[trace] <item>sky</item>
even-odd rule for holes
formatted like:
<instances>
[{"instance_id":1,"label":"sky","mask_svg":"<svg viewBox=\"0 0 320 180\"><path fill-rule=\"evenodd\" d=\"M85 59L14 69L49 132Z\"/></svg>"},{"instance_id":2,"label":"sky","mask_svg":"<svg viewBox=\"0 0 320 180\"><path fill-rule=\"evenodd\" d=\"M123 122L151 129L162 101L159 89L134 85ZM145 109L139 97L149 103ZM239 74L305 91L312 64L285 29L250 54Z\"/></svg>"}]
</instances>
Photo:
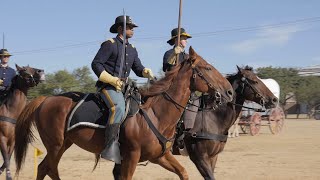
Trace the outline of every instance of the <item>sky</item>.
<instances>
[{"instance_id":1,"label":"sky","mask_svg":"<svg viewBox=\"0 0 320 180\"><path fill-rule=\"evenodd\" d=\"M43 1L43 0L18 1L0 0L0 32L5 34L4 46L15 56L11 56L10 65L27 65L44 69L46 73L52 73L64 69L71 71L77 68L85 66L91 67L91 63L102 42L116 36L108 31L116 17L122 14L124 8L126 12L139 27L134 29L135 33L133 38L129 40L137 49L142 63L145 67L151 68L156 75L161 71L163 54L172 47L165 42L170 39L170 33L172 29L178 26L179 0L163 0L159 1L145 0L119 0L115 1L101 0L84 1L68 0ZM188 49L191 45L196 52L215 67L222 73L236 73L236 65L242 66L247 65L255 68L268 66L277 67L289 67L300 68L320 64L320 0L267 0L263 1L245 0L237 1L223 0L183 0L181 26L194 37L188 40ZM137 78L132 71L130 77Z\"/></svg>"}]
</instances>

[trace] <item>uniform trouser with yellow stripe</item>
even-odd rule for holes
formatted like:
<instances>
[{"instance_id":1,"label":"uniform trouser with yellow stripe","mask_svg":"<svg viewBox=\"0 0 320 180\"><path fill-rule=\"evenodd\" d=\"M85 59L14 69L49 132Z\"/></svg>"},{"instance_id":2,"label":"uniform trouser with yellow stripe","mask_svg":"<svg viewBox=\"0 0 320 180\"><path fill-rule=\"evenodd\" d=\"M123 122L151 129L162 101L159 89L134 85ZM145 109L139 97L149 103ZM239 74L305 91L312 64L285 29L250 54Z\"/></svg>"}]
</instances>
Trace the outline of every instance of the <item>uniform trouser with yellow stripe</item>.
<instances>
[{"instance_id":1,"label":"uniform trouser with yellow stripe","mask_svg":"<svg viewBox=\"0 0 320 180\"><path fill-rule=\"evenodd\" d=\"M114 124L120 123L125 113L125 101L122 92L117 92L113 86L107 86L106 88L101 91L101 96L109 109L109 113L108 122L109 125Z\"/></svg>"},{"instance_id":2,"label":"uniform trouser with yellow stripe","mask_svg":"<svg viewBox=\"0 0 320 180\"><path fill-rule=\"evenodd\" d=\"M118 134L121 121L122 120L125 113L125 103L124 98L122 92L117 92L114 87L109 85L104 89L101 92L101 96L109 109L109 113L108 122L106 126L105 135L105 147L103 151L101 153L101 157L115 162L116 164L120 164L121 163L121 159L118 138Z\"/></svg>"}]
</instances>

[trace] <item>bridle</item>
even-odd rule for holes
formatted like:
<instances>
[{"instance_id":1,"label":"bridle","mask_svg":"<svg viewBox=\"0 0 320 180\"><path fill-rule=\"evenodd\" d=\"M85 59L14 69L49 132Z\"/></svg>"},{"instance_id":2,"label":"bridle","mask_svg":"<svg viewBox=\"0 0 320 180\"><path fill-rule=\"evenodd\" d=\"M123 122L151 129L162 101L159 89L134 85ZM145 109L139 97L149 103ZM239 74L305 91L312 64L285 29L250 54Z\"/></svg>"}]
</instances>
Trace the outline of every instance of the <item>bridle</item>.
<instances>
[{"instance_id":1,"label":"bridle","mask_svg":"<svg viewBox=\"0 0 320 180\"><path fill-rule=\"evenodd\" d=\"M260 98L260 100L259 104L263 107L265 106L266 99L263 95L262 96L259 92L248 80L245 76L241 77L241 79L239 83L240 87L242 87L239 91L239 86L236 90L237 93L239 93L243 94L246 87L249 87L252 91L254 95L258 98Z\"/></svg>"},{"instance_id":2,"label":"bridle","mask_svg":"<svg viewBox=\"0 0 320 180\"><path fill-rule=\"evenodd\" d=\"M186 63L190 63L192 70L192 76L193 82L195 85L196 77L198 76L206 82L210 89L212 89L215 91L215 95L216 99L215 102L219 102L219 106L220 105L222 104L221 99L222 101L222 97L221 94L217 91L215 90L219 89L213 85L213 84L209 82L208 77L207 78L203 72L202 72L200 68L204 68L209 71L213 70L210 68L212 67L204 66L199 66L198 64L200 61L199 57L198 59L190 59L186 60ZM175 105L185 110L186 106L183 106L176 101L167 91L165 91L161 94L165 95L163 96ZM181 63L185 63L185 60L184 62Z\"/></svg>"},{"instance_id":3,"label":"bridle","mask_svg":"<svg viewBox=\"0 0 320 180\"><path fill-rule=\"evenodd\" d=\"M29 87L29 85L31 86L35 86L40 82L35 80L37 79L30 73L25 70L22 72L24 73L29 77L22 76L20 72L19 71L19 76L20 78L25 80L26 83Z\"/></svg>"}]
</instances>

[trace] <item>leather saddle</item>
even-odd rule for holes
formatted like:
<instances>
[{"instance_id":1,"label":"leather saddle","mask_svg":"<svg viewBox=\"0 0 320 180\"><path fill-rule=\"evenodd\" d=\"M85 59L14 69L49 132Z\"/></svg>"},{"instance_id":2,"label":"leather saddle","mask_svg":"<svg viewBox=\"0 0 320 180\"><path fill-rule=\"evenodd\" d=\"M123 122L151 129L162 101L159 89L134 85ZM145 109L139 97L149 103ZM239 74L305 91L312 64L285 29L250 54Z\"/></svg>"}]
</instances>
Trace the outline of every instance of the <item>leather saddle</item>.
<instances>
[{"instance_id":1,"label":"leather saddle","mask_svg":"<svg viewBox=\"0 0 320 180\"><path fill-rule=\"evenodd\" d=\"M109 110L99 93L90 93L83 96L83 97L74 108L71 112L68 119L67 128L68 131L76 127L81 126L86 126L94 128L105 128L107 121ZM123 121L128 117L131 117L138 113L141 102L141 96L138 88L134 82L131 82L126 85L123 92L125 97L126 107L125 117Z\"/></svg>"}]
</instances>

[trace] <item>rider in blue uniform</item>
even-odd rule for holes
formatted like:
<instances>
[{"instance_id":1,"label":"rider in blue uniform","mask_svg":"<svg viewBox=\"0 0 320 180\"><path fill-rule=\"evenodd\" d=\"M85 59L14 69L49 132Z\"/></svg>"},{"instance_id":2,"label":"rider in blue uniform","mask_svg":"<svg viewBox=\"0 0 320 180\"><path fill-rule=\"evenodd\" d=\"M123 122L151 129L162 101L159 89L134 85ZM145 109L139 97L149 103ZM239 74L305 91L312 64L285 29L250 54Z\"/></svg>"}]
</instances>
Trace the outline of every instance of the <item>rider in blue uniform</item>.
<instances>
[{"instance_id":1,"label":"rider in blue uniform","mask_svg":"<svg viewBox=\"0 0 320 180\"><path fill-rule=\"evenodd\" d=\"M166 42L170 45L174 47L165 52L163 59L163 70L164 72L169 71L178 63L182 63L184 60L188 58L188 54L184 51L187 45L187 39L192 38L192 36L186 32L184 28L181 28L180 37L180 42L178 42L178 28L174 28L171 32L171 39ZM186 108L181 118L182 118L184 123L185 129L189 129L193 128L193 127L197 113L200 102L199 98L201 95L201 93L196 91L191 93L189 101L189 105ZM179 59L177 62L176 58L178 53L179 55Z\"/></svg>"},{"instance_id":2,"label":"rider in blue uniform","mask_svg":"<svg viewBox=\"0 0 320 180\"><path fill-rule=\"evenodd\" d=\"M110 28L110 33L117 33L117 36L102 43L100 48L92 62L92 69L99 79L98 84L103 84L104 87L100 93L102 97L109 109L109 114L108 121L105 132L105 148L101 153L101 157L113 161L118 164L120 164L121 160L119 152L118 134L119 128L125 112L125 102L124 97L121 91L132 69L137 76L154 79L151 69L144 67L139 59L137 50L133 45L128 42L128 39L132 37L134 33L134 28L138 27L132 20L130 16L126 16L126 31L125 60L124 58L122 73L119 74L120 70L121 58L123 46L123 34L124 16L119 16L115 19L115 23Z\"/></svg>"},{"instance_id":3,"label":"rider in blue uniform","mask_svg":"<svg viewBox=\"0 0 320 180\"><path fill-rule=\"evenodd\" d=\"M11 82L14 77L15 77L16 73L16 72L13 68L9 67L8 63L9 63L10 56L12 56L8 51L7 49L1 49L0 52L0 57L1 61L0 68L0 96L5 94L4 93L9 89L10 85L11 87Z\"/></svg>"}]
</instances>

